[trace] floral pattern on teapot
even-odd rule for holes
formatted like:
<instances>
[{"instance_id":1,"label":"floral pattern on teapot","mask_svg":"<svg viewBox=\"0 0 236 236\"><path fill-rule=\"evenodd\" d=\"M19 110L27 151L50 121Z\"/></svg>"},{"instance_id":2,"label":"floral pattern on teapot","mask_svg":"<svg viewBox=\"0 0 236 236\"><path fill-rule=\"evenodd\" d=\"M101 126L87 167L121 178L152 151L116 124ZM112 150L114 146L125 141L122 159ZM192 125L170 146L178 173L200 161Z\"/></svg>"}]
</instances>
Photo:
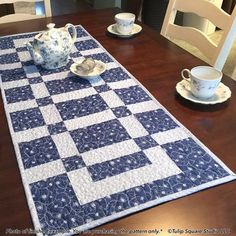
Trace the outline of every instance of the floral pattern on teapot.
<instances>
[{"instance_id":1,"label":"floral pattern on teapot","mask_svg":"<svg viewBox=\"0 0 236 236\"><path fill-rule=\"evenodd\" d=\"M69 55L71 51L75 41L77 37L77 34L75 26L69 23L64 27L60 28L54 28L55 24L51 23L47 25L48 29L45 31L36 35L33 41L26 44L27 47L36 65L40 65L46 69L54 69L59 68L67 64ZM72 30L72 36L69 32L70 27Z\"/></svg>"}]
</instances>

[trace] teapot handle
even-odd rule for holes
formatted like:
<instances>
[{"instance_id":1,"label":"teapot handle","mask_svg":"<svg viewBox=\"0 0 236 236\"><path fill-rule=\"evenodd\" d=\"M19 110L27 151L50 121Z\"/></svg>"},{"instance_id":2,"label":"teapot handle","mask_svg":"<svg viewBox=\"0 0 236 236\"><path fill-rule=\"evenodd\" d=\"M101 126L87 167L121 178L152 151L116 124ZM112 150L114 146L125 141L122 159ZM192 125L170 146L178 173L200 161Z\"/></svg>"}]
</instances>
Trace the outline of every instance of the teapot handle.
<instances>
[{"instance_id":1,"label":"teapot handle","mask_svg":"<svg viewBox=\"0 0 236 236\"><path fill-rule=\"evenodd\" d=\"M67 32L69 28L72 28L72 36L73 44L75 42L77 37L77 33L76 29L74 25L70 23L68 23L68 25L67 23L65 27L67 30Z\"/></svg>"}]
</instances>

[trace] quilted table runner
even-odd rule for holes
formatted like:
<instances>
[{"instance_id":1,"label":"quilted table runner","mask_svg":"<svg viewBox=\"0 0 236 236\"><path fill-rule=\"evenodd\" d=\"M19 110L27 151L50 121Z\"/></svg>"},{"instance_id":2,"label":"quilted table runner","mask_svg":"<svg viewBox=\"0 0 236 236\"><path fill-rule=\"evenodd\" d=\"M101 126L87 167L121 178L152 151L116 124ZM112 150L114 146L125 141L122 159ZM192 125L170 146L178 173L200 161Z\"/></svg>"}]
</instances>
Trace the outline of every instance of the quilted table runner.
<instances>
[{"instance_id":1,"label":"quilted table runner","mask_svg":"<svg viewBox=\"0 0 236 236\"><path fill-rule=\"evenodd\" d=\"M153 98L147 90L124 68L81 26L77 26L78 37L72 51L70 61L67 66L54 70L47 70L35 65L25 46L25 42L33 40L35 33L8 36L0 38L0 59L1 87L6 113L24 187L35 228L39 235L71 234L88 229L131 213L235 179L235 175L210 151ZM98 78L90 81L82 79L72 74L69 69L71 64L80 57L91 57L107 64L107 70Z\"/></svg>"}]
</instances>

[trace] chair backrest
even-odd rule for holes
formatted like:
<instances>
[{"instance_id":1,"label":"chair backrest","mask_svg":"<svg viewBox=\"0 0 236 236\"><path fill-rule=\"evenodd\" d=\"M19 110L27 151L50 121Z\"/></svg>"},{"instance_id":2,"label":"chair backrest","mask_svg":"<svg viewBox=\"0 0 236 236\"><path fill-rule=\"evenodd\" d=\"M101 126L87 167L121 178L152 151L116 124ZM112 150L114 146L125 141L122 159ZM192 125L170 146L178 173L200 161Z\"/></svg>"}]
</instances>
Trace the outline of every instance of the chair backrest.
<instances>
[{"instance_id":1,"label":"chair backrest","mask_svg":"<svg viewBox=\"0 0 236 236\"><path fill-rule=\"evenodd\" d=\"M236 37L236 7L234 7L233 13L230 15L221 9L216 6L208 0L169 0L168 6L162 27L161 33L164 37L178 39L182 40L198 48L210 61L209 63L217 69L222 70L233 43ZM205 18L209 20L217 27L223 30L223 34L218 44L217 45L210 39L208 35L198 29L191 27L187 27L181 26L174 24L175 19L177 11L184 12L188 12L194 13L201 17Z\"/></svg>"},{"instance_id":2,"label":"chair backrest","mask_svg":"<svg viewBox=\"0 0 236 236\"><path fill-rule=\"evenodd\" d=\"M45 14L44 15L40 15L32 14L28 12L24 13L18 13L10 14L0 17L0 23L6 23L19 21L35 19L45 17L49 17L52 15L51 12L51 7L50 0L0 0L0 5L5 4L13 4L17 2L32 2L30 3L44 2L45 12Z\"/></svg>"},{"instance_id":3,"label":"chair backrest","mask_svg":"<svg viewBox=\"0 0 236 236\"><path fill-rule=\"evenodd\" d=\"M233 73L232 72L232 77L235 81L236 79L236 68L235 66Z\"/></svg>"}]
</instances>

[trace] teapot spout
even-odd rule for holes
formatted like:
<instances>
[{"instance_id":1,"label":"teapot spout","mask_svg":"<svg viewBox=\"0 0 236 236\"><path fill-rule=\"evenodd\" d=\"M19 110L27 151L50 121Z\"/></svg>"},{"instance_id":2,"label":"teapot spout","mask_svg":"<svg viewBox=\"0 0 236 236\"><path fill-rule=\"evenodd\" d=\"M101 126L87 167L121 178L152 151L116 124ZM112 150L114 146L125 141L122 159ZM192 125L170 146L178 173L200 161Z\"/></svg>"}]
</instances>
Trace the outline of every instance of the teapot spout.
<instances>
[{"instance_id":1,"label":"teapot spout","mask_svg":"<svg viewBox=\"0 0 236 236\"><path fill-rule=\"evenodd\" d=\"M36 50L35 49L31 43L29 41L28 43L27 41L26 46L29 51L31 56L35 63L36 64L41 65L39 64L43 64L44 61L42 57L38 51Z\"/></svg>"}]
</instances>

